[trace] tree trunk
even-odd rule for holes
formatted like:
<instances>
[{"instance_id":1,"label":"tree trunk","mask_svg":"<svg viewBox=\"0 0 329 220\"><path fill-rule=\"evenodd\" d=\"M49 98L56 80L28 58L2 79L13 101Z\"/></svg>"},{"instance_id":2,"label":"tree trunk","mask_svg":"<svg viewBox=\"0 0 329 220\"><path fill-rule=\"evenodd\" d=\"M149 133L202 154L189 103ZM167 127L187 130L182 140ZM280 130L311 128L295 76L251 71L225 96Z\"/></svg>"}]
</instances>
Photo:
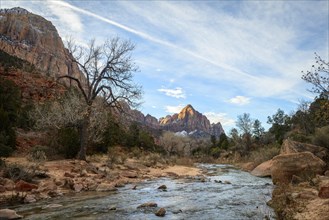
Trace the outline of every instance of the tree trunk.
<instances>
[{"instance_id":1,"label":"tree trunk","mask_svg":"<svg viewBox=\"0 0 329 220\"><path fill-rule=\"evenodd\" d=\"M90 120L91 110L91 106L88 106L86 115L85 116L82 121L80 129L80 150L77 156L77 159L81 160L85 160L86 162L86 155L88 144L88 135L89 137L88 131Z\"/></svg>"}]
</instances>

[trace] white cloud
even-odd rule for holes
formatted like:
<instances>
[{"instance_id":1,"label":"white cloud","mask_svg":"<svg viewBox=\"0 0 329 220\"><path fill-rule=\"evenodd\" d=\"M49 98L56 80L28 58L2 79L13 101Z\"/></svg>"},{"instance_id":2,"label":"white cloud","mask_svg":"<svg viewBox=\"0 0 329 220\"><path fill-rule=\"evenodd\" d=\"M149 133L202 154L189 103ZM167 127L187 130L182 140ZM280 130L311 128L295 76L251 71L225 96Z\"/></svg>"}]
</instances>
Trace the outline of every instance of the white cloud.
<instances>
[{"instance_id":1,"label":"white cloud","mask_svg":"<svg viewBox=\"0 0 329 220\"><path fill-rule=\"evenodd\" d=\"M83 24L81 20L79 15L73 10L71 8L67 7L67 3L61 0L55 1L48 1L50 0L42 2L50 9L50 10L59 20L58 25L62 25L61 30L66 31L67 34L71 34L73 33L75 34L83 32Z\"/></svg>"},{"instance_id":2,"label":"white cloud","mask_svg":"<svg viewBox=\"0 0 329 220\"><path fill-rule=\"evenodd\" d=\"M165 108L166 112L172 114L178 113L186 106L182 104L177 105L179 106L165 106Z\"/></svg>"},{"instance_id":3,"label":"white cloud","mask_svg":"<svg viewBox=\"0 0 329 220\"><path fill-rule=\"evenodd\" d=\"M222 125L223 126L234 126L235 124L235 120L228 117L226 113L221 113L209 112L205 112L204 115L208 118L211 123L216 123L220 122Z\"/></svg>"},{"instance_id":4,"label":"white cloud","mask_svg":"<svg viewBox=\"0 0 329 220\"><path fill-rule=\"evenodd\" d=\"M169 89L161 88L163 89L158 89L159 92L165 93L165 95L179 99L180 98L186 99L186 95L182 88L178 87L174 88L176 89Z\"/></svg>"},{"instance_id":5,"label":"white cloud","mask_svg":"<svg viewBox=\"0 0 329 220\"><path fill-rule=\"evenodd\" d=\"M235 97L230 99L229 102L233 104L241 105L245 105L250 103L250 98L242 96L237 96Z\"/></svg>"}]
</instances>

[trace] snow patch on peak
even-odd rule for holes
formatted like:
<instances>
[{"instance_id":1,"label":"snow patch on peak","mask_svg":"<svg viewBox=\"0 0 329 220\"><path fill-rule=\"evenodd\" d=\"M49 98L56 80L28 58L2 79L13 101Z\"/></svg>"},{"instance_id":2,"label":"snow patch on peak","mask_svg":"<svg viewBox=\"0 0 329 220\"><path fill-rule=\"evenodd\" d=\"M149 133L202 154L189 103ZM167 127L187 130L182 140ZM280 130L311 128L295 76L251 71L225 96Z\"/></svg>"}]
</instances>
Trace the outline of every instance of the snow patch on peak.
<instances>
[{"instance_id":1,"label":"snow patch on peak","mask_svg":"<svg viewBox=\"0 0 329 220\"><path fill-rule=\"evenodd\" d=\"M178 136L184 137L188 136L188 133L184 130L180 132L176 132L175 135Z\"/></svg>"}]
</instances>

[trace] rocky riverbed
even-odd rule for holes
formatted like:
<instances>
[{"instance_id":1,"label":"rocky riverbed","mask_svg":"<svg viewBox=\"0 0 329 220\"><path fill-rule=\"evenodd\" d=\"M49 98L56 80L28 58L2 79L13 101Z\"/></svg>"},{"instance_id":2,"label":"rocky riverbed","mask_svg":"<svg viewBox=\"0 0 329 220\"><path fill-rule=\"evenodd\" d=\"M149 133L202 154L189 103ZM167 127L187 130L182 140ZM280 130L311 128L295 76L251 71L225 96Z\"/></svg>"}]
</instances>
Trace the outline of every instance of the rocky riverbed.
<instances>
[{"instance_id":1,"label":"rocky riverbed","mask_svg":"<svg viewBox=\"0 0 329 220\"><path fill-rule=\"evenodd\" d=\"M78 194L64 196L33 203L11 207L19 214L24 216L27 219L57 219L61 218L78 219L156 219L160 217L156 213L161 214L166 219L259 219L267 218L268 220L274 216L273 210L265 204L271 197L273 186L270 179L255 177L246 172L241 171L230 165L221 165L199 164L196 169L204 174L193 173L197 175L187 175L181 176L171 173L171 177L161 177L162 173L159 178L150 179L136 183L130 183L118 188L118 191L106 192L81 192Z\"/></svg>"}]
</instances>

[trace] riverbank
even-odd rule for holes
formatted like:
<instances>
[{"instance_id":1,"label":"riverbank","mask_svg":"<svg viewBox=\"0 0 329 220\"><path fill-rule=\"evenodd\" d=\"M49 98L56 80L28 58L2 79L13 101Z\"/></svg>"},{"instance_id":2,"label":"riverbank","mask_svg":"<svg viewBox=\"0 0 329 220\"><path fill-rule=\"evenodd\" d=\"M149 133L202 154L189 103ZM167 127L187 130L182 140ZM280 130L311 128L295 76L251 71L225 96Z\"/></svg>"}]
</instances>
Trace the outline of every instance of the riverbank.
<instances>
[{"instance_id":1,"label":"riverbank","mask_svg":"<svg viewBox=\"0 0 329 220\"><path fill-rule=\"evenodd\" d=\"M160 161L151 163L145 160L131 159L127 158L125 161L118 163L113 163L105 156L90 157L88 162L77 160L59 160L39 162L32 162L22 157L10 157L5 160L6 166L0 179L0 187L1 207L4 208L17 203L32 203L41 200L55 197L59 197L73 192L77 193L85 191L105 192L112 191L116 191L118 187L122 187L128 184L134 184L136 189L141 181L153 179L161 177L188 178L196 178L194 177L204 178L201 169L194 167L175 165L162 164Z\"/></svg>"},{"instance_id":2,"label":"riverbank","mask_svg":"<svg viewBox=\"0 0 329 220\"><path fill-rule=\"evenodd\" d=\"M329 173L328 171L323 175L318 175L305 181L301 178L295 176L291 182L282 184L282 183L275 185L274 189L272 193L272 199L268 203L269 206L273 208L276 214L278 219L310 220L325 220L329 219ZM253 162L245 163L234 164L242 170L249 172L253 171Z\"/></svg>"}]
</instances>

